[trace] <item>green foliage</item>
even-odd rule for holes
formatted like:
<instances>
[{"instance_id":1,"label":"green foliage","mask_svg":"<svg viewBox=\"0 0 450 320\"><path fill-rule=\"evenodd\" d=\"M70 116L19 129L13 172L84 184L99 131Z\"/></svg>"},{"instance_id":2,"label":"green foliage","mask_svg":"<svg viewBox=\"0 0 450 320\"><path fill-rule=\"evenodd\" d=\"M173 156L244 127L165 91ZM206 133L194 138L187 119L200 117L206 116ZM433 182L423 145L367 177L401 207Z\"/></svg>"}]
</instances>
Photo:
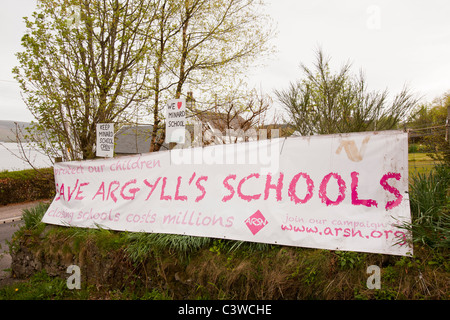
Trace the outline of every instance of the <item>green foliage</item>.
<instances>
[{"instance_id":1,"label":"green foliage","mask_svg":"<svg viewBox=\"0 0 450 320\"><path fill-rule=\"evenodd\" d=\"M97 243L98 249L91 248L103 263L119 257L121 265L133 257L134 262L125 274L120 273L119 287L106 284L82 283L82 290L67 290L64 279L50 277L44 272L39 272L27 281L0 289L0 299L193 299L199 298L216 299L379 299L383 300L416 298L433 299L444 299L450 266L447 252L444 248L429 250L416 245L414 257L403 257L351 252L272 246L260 251L242 244L234 247L235 241L220 239L191 239L166 235L165 239L152 238L149 234L116 232L108 230L56 227L43 235L36 235L40 240L39 251L51 244L51 257L59 256L54 252L62 249L56 246L62 242L72 242L79 238L80 243ZM382 290L369 290L366 286L366 267L371 264L382 265ZM185 250L181 255L177 250ZM181 242L189 242L189 246Z\"/></svg>"},{"instance_id":2,"label":"green foliage","mask_svg":"<svg viewBox=\"0 0 450 320\"><path fill-rule=\"evenodd\" d=\"M305 275L303 278L303 280L306 285L310 285L315 283L317 280L318 272L316 268L314 267L306 267L305 271Z\"/></svg>"},{"instance_id":3,"label":"green foliage","mask_svg":"<svg viewBox=\"0 0 450 320\"><path fill-rule=\"evenodd\" d=\"M248 0L177 1L173 0L154 1L150 0L110 1L40 0L32 16L24 18L27 30L21 41L24 51L16 54L19 64L13 72L22 89L25 103L37 121L30 126L27 138L39 144L40 148L53 158L62 155L64 161L95 158L95 124L104 122L121 124L134 123L145 116L153 116L153 130L150 137L151 151L159 150L159 138L164 127L164 105L168 99L182 97L186 85L208 96L200 99L212 103L219 95L226 96L234 92L227 87L237 75L244 75L248 67L271 50L267 43L273 36L269 17L261 11L262 1Z\"/></svg>"},{"instance_id":4,"label":"green foliage","mask_svg":"<svg viewBox=\"0 0 450 320\"><path fill-rule=\"evenodd\" d=\"M335 251L335 253L338 258L338 266L342 269L350 269L361 268L366 259L367 255L363 253L347 251Z\"/></svg>"},{"instance_id":5,"label":"green foliage","mask_svg":"<svg viewBox=\"0 0 450 320\"><path fill-rule=\"evenodd\" d=\"M449 141L446 140L446 125L448 109L450 108L450 91L433 100L431 104L427 104L419 106L410 120L407 124L408 128L417 129L414 131L420 134L414 138L416 142L423 146L423 149L427 151L429 156L433 158L434 160L443 161L448 165L450 165L450 146Z\"/></svg>"},{"instance_id":6,"label":"green foliage","mask_svg":"<svg viewBox=\"0 0 450 320\"><path fill-rule=\"evenodd\" d=\"M159 290L155 288L154 288L150 290L142 290L142 292L137 292L134 290L126 290L123 292L118 293L118 297L116 297L121 299L142 300L171 300L169 296L168 296L166 292L162 292Z\"/></svg>"},{"instance_id":7,"label":"green foliage","mask_svg":"<svg viewBox=\"0 0 450 320\"><path fill-rule=\"evenodd\" d=\"M112 252L121 249L127 242L127 232L118 232L113 230L105 229L98 225L97 228L62 227L56 227L48 232L49 235L64 239L64 242L71 243L74 251L78 252L89 243L94 243L98 247L100 252L106 253L110 251Z\"/></svg>"},{"instance_id":8,"label":"green foliage","mask_svg":"<svg viewBox=\"0 0 450 320\"><path fill-rule=\"evenodd\" d=\"M446 93L440 98L436 99L430 104L419 105L416 109L411 118L408 122L408 127L414 129L420 129L442 125L444 125L447 117L447 104L450 103L450 93ZM421 142L424 142L426 139L426 135L417 139ZM430 133L430 131L425 131L425 133Z\"/></svg>"},{"instance_id":9,"label":"green foliage","mask_svg":"<svg viewBox=\"0 0 450 320\"><path fill-rule=\"evenodd\" d=\"M40 174L49 175L53 175L53 168L43 168L45 169L41 169L38 173L36 170L32 169L14 171L10 171L6 170L0 172L0 180L5 179L23 180L22 181L33 179L35 177Z\"/></svg>"},{"instance_id":10,"label":"green foliage","mask_svg":"<svg viewBox=\"0 0 450 320\"><path fill-rule=\"evenodd\" d=\"M429 148L426 145L417 143L410 143L408 147L408 153L424 153L429 152Z\"/></svg>"},{"instance_id":11,"label":"green foliage","mask_svg":"<svg viewBox=\"0 0 450 320\"><path fill-rule=\"evenodd\" d=\"M412 216L416 219L423 219L425 215L435 215L442 210L442 209L448 202L448 189L450 185L450 168L443 165L439 165L427 173L421 173L413 174L410 178L410 200Z\"/></svg>"},{"instance_id":12,"label":"green foliage","mask_svg":"<svg viewBox=\"0 0 450 320\"><path fill-rule=\"evenodd\" d=\"M121 5L116 2L92 1L88 3L76 1L50 1L46 0L37 2L36 11L29 17L24 18L27 30L21 41L24 51L16 54L20 65L14 68L13 72L22 89L26 105L38 122L33 122L28 137L53 158L62 154L65 161L70 160L95 157L94 147L95 141L95 123L102 122L124 121L129 115L129 109L142 105L142 101L150 95L143 87L149 76L144 68L148 65L148 55L150 50L152 6L144 0L135 1ZM80 24L74 25L69 21L72 5L76 7Z\"/></svg>"},{"instance_id":13,"label":"green foliage","mask_svg":"<svg viewBox=\"0 0 450 320\"><path fill-rule=\"evenodd\" d=\"M32 208L23 210L22 219L24 222L24 227L29 230L33 230L38 229L42 230L45 226L45 224L41 222L42 219L50 204L46 203L39 203L38 205Z\"/></svg>"},{"instance_id":14,"label":"green foliage","mask_svg":"<svg viewBox=\"0 0 450 320\"><path fill-rule=\"evenodd\" d=\"M410 188L410 201L412 220L411 224L406 223L400 226L413 233L413 242L424 244L434 247L441 247L450 248L450 204L449 200L450 174L450 167L443 165L439 165L427 173L417 173L411 177Z\"/></svg>"},{"instance_id":15,"label":"green foliage","mask_svg":"<svg viewBox=\"0 0 450 320\"><path fill-rule=\"evenodd\" d=\"M212 245L209 250L218 254L225 253L232 253L237 251L249 253L250 254L256 252L264 252L269 250L272 246L271 244L263 243L242 241L236 240L214 239Z\"/></svg>"},{"instance_id":16,"label":"green foliage","mask_svg":"<svg viewBox=\"0 0 450 320\"><path fill-rule=\"evenodd\" d=\"M16 171L11 172L7 171L0 172L0 205L4 205L12 203L18 203L28 201L43 199L48 199L54 196L55 190L52 167L36 171L32 169L28 170Z\"/></svg>"},{"instance_id":17,"label":"green foliage","mask_svg":"<svg viewBox=\"0 0 450 320\"><path fill-rule=\"evenodd\" d=\"M246 252L252 253L257 252L265 252L269 250L273 247L273 245L265 243L254 242L240 241L230 241L229 244L229 251L231 252L239 250Z\"/></svg>"},{"instance_id":18,"label":"green foliage","mask_svg":"<svg viewBox=\"0 0 450 320\"><path fill-rule=\"evenodd\" d=\"M393 98L393 102L389 105L387 90L383 92L369 92L362 72L357 76L350 73L351 65L347 63L336 73L332 72L329 64L330 60L324 56L320 48L317 53L317 60L312 71L302 63L303 79L291 84L287 90L275 92L278 99L284 107L288 114L290 123L301 135L328 134L377 130L387 130L395 128L400 122L405 120L418 101L406 88Z\"/></svg>"},{"instance_id":19,"label":"green foliage","mask_svg":"<svg viewBox=\"0 0 450 320\"><path fill-rule=\"evenodd\" d=\"M56 300L70 297L74 298L77 294L77 291L72 291L67 288L66 281L60 278L54 277L50 277L44 270L33 275L29 281L20 283L13 285L0 288L0 300Z\"/></svg>"},{"instance_id":20,"label":"green foliage","mask_svg":"<svg viewBox=\"0 0 450 320\"><path fill-rule=\"evenodd\" d=\"M36 273L27 280L11 285L0 287L0 300L64 300L71 299L80 300L104 298L115 300L121 299L144 300L166 300L170 299L166 293L160 292L157 288L151 289L141 288L137 291L127 287L125 290L112 290L109 292L99 292L95 287L82 285L81 290L69 289L67 287L66 280L59 277L50 277L45 270Z\"/></svg>"},{"instance_id":21,"label":"green foliage","mask_svg":"<svg viewBox=\"0 0 450 320\"><path fill-rule=\"evenodd\" d=\"M198 237L182 235L151 233L130 233L127 237L127 246L125 250L133 262L140 262L150 257L152 253L165 252L175 253L179 258L187 258L192 253L204 247L208 246L211 242L211 238Z\"/></svg>"},{"instance_id":22,"label":"green foliage","mask_svg":"<svg viewBox=\"0 0 450 320\"><path fill-rule=\"evenodd\" d=\"M225 241L221 239L217 239L213 240L212 246L209 249L210 252L213 252L217 254L218 255L219 255L224 252L222 251L225 249L226 245Z\"/></svg>"}]
</instances>

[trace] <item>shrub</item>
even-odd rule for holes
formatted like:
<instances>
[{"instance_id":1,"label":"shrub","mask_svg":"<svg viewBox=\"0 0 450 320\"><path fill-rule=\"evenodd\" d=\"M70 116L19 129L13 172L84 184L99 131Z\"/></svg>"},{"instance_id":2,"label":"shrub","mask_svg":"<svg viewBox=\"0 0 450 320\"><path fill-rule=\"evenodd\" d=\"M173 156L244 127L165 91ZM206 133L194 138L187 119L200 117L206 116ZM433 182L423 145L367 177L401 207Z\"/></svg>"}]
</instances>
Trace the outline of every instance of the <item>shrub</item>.
<instances>
[{"instance_id":1,"label":"shrub","mask_svg":"<svg viewBox=\"0 0 450 320\"><path fill-rule=\"evenodd\" d=\"M436 167L427 173L418 173L412 176L410 186L410 201L412 220L411 224L405 224L401 226L413 233L413 242L425 244L434 247L450 247L450 208L449 195L450 173L450 167L443 165Z\"/></svg>"},{"instance_id":2,"label":"shrub","mask_svg":"<svg viewBox=\"0 0 450 320\"><path fill-rule=\"evenodd\" d=\"M17 203L42 199L47 199L52 198L55 194L55 187L52 167L36 171L32 169L12 172L4 171L0 173L0 205L5 205L13 203Z\"/></svg>"},{"instance_id":3,"label":"shrub","mask_svg":"<svg viewBox=\"0 0 450 320\"><path fill-rule=\"evenodd\" d=\"M22 219L24 223L25 228L30 229L28 230L36 229L45 224L41 222L41 221L43 217L49 206L49 204L47 203L39 203L38 205L32 208L23 210Z\"/></svg>"},{"instance_id":4,"label":"shrub","mask_svg":"<svg viewBox=\"0 0 450 320\"><path fill-rule=\"evenodd\" d=\"M176 252L181 259L186 258L192 253L210 244L211 240L210 238L171 234L147 233L129 233L128 238L129 244L125 250L133 262L139 262L145 260L153 252Z\"/></svg>"}]
</instances>

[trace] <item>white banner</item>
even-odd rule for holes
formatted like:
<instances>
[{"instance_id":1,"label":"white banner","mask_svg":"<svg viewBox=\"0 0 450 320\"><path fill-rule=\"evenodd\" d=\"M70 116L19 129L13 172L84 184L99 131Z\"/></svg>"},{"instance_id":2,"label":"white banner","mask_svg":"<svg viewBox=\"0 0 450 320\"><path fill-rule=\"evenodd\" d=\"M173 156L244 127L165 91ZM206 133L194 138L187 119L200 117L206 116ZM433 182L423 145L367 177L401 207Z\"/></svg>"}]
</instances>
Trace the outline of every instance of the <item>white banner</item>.
<instances>
[{"instance_id":1,"label":"white banner","mask_svg":"<svg viewBox=\"0 0 450 320\"><path fill-rule=\"evenodd\" d=\"M181 234L335 250L345 250L403 255L413 252L406 240L411 236L396 226L409 220L407 134L397 131L387 131L267 140L245 143L176 150L118 158L76 162L56 163L54 169L57 194L42 221L46 223L94 228L98 226L115 230Z\"/></svg>"}]
</instances>

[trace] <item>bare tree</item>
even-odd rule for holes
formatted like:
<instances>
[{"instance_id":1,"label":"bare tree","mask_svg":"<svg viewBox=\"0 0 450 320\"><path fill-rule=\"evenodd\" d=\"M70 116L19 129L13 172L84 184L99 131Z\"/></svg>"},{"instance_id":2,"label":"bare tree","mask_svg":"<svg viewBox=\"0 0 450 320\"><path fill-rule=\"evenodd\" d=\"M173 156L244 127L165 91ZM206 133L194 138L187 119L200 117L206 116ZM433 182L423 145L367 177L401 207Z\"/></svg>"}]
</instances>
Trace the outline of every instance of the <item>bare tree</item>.
<instances>
[{"instance_id":1,"label":"bare tree","mask_svg":"<svg viewBox=\"0 0 450 320\"><path fill-rule=\"evenodd\" d=\"M212 144L235 143L239 142L259 139L257 130L264 127L267 114L272 105L271 99L266 95L259 94L254 90L244 97L238 96L235 97L231 96L223 101L215 101L210 108L203 110L194 109L188 116L195 119L201 124L202 144L205 145Z\"/></svg>"}]
</instances>

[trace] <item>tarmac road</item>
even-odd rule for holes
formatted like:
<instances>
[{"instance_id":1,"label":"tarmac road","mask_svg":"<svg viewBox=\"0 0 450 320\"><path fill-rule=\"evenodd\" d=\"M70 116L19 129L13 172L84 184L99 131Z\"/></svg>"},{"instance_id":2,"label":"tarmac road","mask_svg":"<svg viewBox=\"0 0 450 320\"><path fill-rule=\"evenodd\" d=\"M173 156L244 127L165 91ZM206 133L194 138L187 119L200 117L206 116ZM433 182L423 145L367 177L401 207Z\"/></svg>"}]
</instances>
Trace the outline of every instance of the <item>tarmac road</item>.
<instances>
[{"instance_id":1,"label":"tarmac road","mask_svg":"<svg viewBox=\"0 0 450 320\"><path fill-rule=\"evenodd\" d=\"M42 200L38 201L34 201L17 204L12 204L4 206L0 206L0 287L5 284L11 283L14 281L10 277L11 257L9 253L9 246L7 242L11 241L12 236L20 227L23 222L21 220L22 210L36 206L38 203L44 201Z\"/></svg>"},{"instance_id":2,"label":"tarmac road","mask_svg":"<svg viewBox=\"0 0 450 320\"><path fill-rule=\"evenodd\" d=\"M34 207L35 206L39 203L44 201L46 200L39 200L37 201L33 201L16 204L12 204L1 206L0 207L0 224L20 220L22 215L22 210Z\"/></svg>"},{"instance_id":3,"label":"tarmac road","mask_svg":"<svg viewBox=\"0 0 450 320\"><path fill-rule=\"evenodd\" d=\"M9 253L9 247L8 243L11 239L14 232L18 230L23 222L19 220L20 221L10 222L0 224L0 287L4 282L9 283L8 279L10 278L11 272L10 274L11 262L11 257Z\"/></svg>"}]
</instances>

